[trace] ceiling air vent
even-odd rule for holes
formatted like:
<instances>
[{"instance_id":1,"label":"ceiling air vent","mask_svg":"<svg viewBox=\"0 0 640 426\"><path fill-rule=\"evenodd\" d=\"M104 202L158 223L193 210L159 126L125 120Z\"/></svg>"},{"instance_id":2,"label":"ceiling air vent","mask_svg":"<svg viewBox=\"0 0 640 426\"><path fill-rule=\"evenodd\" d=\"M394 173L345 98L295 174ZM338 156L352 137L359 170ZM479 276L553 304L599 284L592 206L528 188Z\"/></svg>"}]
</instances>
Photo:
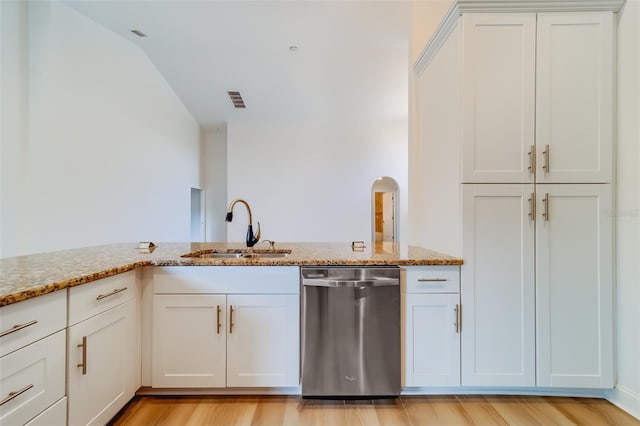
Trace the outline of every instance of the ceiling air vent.
<instances>
[{"instance_id":1,"label":"ceiling air vent","mask_svg":"<svg viewBox=\"0 0 640 426\"><path fill-rule=\"evenodd\" d=\"M228 94L235 108L246 108L244 101L239 91L229 91Z\"/></svg>"},{"instance_id":2,"label":"ceiling air vent","mask_svg":"<svg viewBox=\"0 0 640 426\"><path fill-rule=\"evenodd\" d=\"M130 32L138 36L139 37L147 37L147 35L141 31L137 29L131 29Z\"/></svg>"}]
</instances>

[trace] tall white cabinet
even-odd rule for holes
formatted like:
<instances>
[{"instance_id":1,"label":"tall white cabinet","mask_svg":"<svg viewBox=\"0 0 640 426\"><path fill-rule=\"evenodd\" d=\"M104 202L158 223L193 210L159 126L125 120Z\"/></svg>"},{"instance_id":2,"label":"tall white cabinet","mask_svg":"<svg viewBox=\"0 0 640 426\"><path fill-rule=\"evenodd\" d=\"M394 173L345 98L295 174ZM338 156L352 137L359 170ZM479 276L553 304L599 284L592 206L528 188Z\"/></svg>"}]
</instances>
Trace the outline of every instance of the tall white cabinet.
<instances>
[{"instance_id":1,"label":"tall white cabinet","mask_svg":"<svg viewBox=\"0 0 640 426\"><path fill-rule=\"evenodd\" d=\"M464 314L461 343L461 382L463 386L605 388L613 386L612 311L612 207L614 30L615 12L623 2L577 2L537 3L538 2L456 2L415 67L414 116L418 123L414 149L420 159L414 167L431 167L447 173L413 173L410 191L427 220L449 216L445 222L419 224L421 244L439 248L453 245L447 238L458 237L453 253L464 258L461 276L461 303ZM457 191L458 198L443 194L436 180L446 178L442 185ZM439 81L447 90L437 90Z\"/></svg>"}]
</instances>

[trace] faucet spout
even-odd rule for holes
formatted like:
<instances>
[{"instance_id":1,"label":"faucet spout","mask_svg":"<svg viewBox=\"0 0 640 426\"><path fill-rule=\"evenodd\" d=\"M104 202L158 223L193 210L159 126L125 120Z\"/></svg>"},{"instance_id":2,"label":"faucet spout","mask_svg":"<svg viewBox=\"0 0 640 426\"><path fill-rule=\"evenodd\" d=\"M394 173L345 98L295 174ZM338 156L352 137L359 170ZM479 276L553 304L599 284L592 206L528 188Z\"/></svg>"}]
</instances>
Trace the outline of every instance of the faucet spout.
<instances>
[{"instance_id":1,"label":"faucet spout","mask_svg":"<svg viewBox=\"0 0 640 426\"><path fill-rule=\"evenodd\" d=\"M249 222L248 227L246 238L246 243L247 247L253 247L260 239L261 232L260 231L260 224L258 221L258 227L257 232L254 236L252 222L252 215L251 210L249 204L245 200L238 198L232 201L227 211L226 218L224 219L228 222L231 222L233 218L233 210L236 204L240 203L244 204L247 210L249 218Z\"/></svg>"}]
</instances>

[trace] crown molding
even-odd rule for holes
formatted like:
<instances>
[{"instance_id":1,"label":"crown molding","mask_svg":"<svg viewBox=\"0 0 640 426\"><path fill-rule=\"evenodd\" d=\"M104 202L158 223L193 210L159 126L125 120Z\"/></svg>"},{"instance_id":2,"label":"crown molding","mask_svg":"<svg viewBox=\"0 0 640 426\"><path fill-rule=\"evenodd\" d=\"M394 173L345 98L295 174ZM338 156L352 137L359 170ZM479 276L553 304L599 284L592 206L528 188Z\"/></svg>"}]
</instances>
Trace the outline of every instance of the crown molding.
<instances>
[{"instance_id":1,"label":"crown molding","mask_svg":"<svg viewBox=\"0 0 640 426\"><path fill-rule=\"evenodd\" d=\"M477 12L558 12L581 11L608 11L617 12L621 7L625 0L488 0L456 0L460 13Z\"/></svg>"},{"instance_id":2,"label":"crown molding","mask_svg":"<svg viewBox=\"0 0 640 426\"><path fill-rule=\"evenodd\" d=\"M414 70L416 73L420 74L433 58L457 26L458 20L460 13L458 1L454 1L452 5L447 12L445 16L436 29L433 35L417 59L414 65Z\"/></svg>"},{"instance_id":3,"label":"crown molding","mask_svg":"<svg viewBox=\"0 0 640 426\"><path fill-rule=\"evenodd\" d=\"M413 68L416 73L420 74L430 62L456 27L460 15L464 13L477 13L536 12L566 12L589 11L605 11L618 12L626 0L455 0L425 47L414 64Z\"/></svg>"}]
</instances>

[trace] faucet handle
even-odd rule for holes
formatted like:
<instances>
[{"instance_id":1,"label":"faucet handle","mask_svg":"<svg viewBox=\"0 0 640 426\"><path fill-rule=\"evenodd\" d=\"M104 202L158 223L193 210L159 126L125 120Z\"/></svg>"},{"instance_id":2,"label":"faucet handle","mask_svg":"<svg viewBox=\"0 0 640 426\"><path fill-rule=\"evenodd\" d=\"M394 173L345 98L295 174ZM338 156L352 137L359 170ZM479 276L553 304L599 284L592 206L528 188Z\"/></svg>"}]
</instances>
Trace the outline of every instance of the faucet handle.
<instances>
[{"instance_id":1,"label":"faucet handle","mask_svg":"<svg viewBox=\"0 0 640 426\"><path fill-rule=\"evenodd\" d=\"M275 241L267 239L264 239L263 242L268 242L269 244L269 250L274 251L275 249Z\"/></svg>"}]
</instances>

